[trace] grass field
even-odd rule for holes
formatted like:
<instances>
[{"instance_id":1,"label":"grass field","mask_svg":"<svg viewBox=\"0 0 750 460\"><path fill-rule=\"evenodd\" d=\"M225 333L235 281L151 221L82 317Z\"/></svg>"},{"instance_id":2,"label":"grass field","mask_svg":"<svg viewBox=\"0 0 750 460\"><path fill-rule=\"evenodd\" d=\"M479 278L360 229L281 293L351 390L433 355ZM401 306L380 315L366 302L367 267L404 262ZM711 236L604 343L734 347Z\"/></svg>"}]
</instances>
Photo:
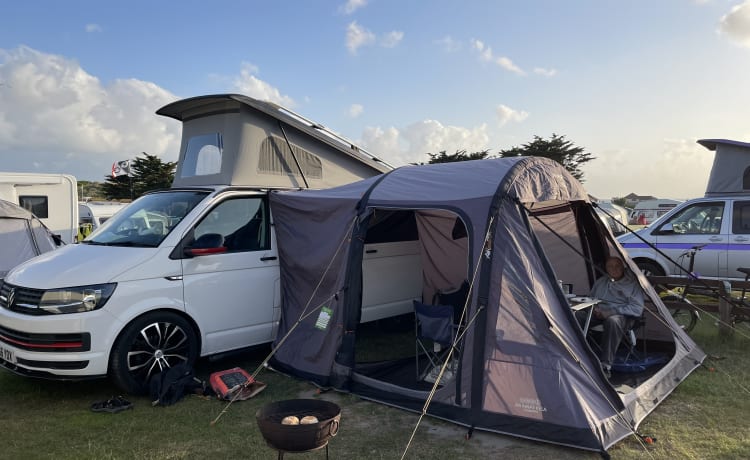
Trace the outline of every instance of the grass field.
<instances>
[{"instance_id":1,"label":"grass field","mask_svg":"<svg viewBox=\"0 0 750 460\"><path fill-rule=\"evenodd\" d=\"M332 392L318 394L313 386L269 371L260 374L259 379L267 383L269 387L253 399L233 404L213 427L209 424L226 408L224 402L191 396L170 407L152 407L147 397L133 397L134 409L115 414L90 412L90 403L117 395L117 391L108 381L60 382L26 379L0 370L0 409L3 439L0 458L17 459L226 459L234 458L271 459L278 454L265 445L255 423L255 411L267 402L300 397L320 397L336 402L342 407L341 432L330 442L330 457L337 459L400 459L418 418L415 414L362 400L354 396ZM633 437L620 442L609 451L613 459L750 459L750 385L749 328L728 339L719 338L712 320L704 317L692 335L709 355L704 367L698 369L644 421L639 431L658 439L652 446L646 446ZM406 455L408 459L482 459L486 458L555 459L601 458L596 454L486 433L477 433L468 441L463 438L467 429L437 420L424 419ZM197 369L200 376L205 379L211 372L237 366L253 371L269 350L266 346L218 361L202 361ZM287 454L290 459L325 458L323 450L302 454Z\"/></svg>"}]
</instances>

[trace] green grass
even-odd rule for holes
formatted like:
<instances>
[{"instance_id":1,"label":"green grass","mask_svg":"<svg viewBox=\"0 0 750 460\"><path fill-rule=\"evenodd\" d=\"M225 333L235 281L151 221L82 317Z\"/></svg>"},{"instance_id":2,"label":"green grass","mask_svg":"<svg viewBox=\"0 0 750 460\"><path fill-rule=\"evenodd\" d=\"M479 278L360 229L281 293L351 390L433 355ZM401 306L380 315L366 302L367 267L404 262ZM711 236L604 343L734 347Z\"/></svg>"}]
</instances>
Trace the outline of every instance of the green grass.
<instances>
[{"instance_id":1,"label":"green grass","mask_svg":"<svg viewBox=\"0 0 750 460\"><path fill-rule=\"evenodd\" d=\"M0 409L3 439L0 458L19 459L174 459L276 458L276 453L264 444L255 421L255 412L267 402L300 397L324 398L335 402L342 407L341 432L330 442L330 457L341 459L399 459L419 418L416 414L362 400L354 396L332 392L318 394L313 385L267 371L258 378L268 384L267 389L251 400L234 403L214 426L210 424L226 406L224 402L191 396L171 407L152 407L148 398L130 397L135 408L116 414L90 412L90 403L119 394L109 381L61 382L27 379L0 370ZM658 438L655 444L646 448L633 437L624 440L609 450L613 459L737 459L750 458L750 355L750 339L742 335L720 339L712 321L704 319L692 334L709 356L704 367L698 369L644 421L639 431ZM475 432L471 440L465 440L466 428L427 418L422 421L406 456L410 459L559 458L563 459L600 458L598 454L486 433ZM196 370L205 380L211 372L237 366L253 371L269 350L266 346L216 362L202 361ZM289 455L289 459L324 458L322 451ZM377 344L377 348L388 348L386 344Z\"/></svg>"}]
</instances>

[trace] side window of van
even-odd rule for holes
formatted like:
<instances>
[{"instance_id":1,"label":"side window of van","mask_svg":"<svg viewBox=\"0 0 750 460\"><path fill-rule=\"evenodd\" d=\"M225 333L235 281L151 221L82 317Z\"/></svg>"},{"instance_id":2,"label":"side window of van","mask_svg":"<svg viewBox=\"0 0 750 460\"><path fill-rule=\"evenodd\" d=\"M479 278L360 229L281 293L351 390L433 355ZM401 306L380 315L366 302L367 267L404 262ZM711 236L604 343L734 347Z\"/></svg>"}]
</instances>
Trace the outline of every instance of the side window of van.
<instances>
[{"instance_id":1,"label":"side window of van","mask_svg":"<svg viewBox=\"0 0 750 460\"><path fill-rule=\"evenodd\" d=\"M224 244L228 252L233 252L265 250L270 248L268 217L268 208L266 200L262 197L252 196L254 197L240 197L227 199L216 206L206 215L194 229L194 238L197 239L206 234L220 234L224 239Z\"/></svg>"},{"instance_id":2,"label":"side window of van","mask_svg":"<svg viewBox=\"0 0 750 460\"><path fill-rule=\"evenodd\" d=\"M732 233L737 234L750 234L750 201L735 201L733 207Z\"/></svg>"},{"instance_id":3,"label":"side window of van","mask_svg":"<svg viewBox=\"0 0 750 460\"><path fill-rule=\"evenodd\" d=\"M673 233L678 234L720 234L724 210L724 202L701 202L686 207L674 215L660 226L655 232L660 232L667 224L671 224Z\"/></svg>"}]
</instances>

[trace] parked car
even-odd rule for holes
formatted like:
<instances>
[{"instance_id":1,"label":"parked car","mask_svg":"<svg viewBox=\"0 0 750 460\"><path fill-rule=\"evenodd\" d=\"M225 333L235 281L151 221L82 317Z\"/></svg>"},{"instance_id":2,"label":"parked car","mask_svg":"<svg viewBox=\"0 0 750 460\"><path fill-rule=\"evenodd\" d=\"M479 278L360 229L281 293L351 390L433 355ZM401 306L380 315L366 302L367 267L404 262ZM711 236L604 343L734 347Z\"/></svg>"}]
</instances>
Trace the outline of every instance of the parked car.
<instances>
[{"instance_id":1,"label":"parked car","mask_svg":"<svg viewBox=\"0 0 750 460\"><path fill-rule=\"evenodd\" d=\"M597 213L602 220L610 229L614 235L619 235L625 233L628 223L628 213L626 209L609 201L597 201Z\"/></svg>"},{"instance_id":2,"label":"parked car","mask_svg":"<svg viewBox=\"0 0 750 460\"><path fill-rule=\"evenodd\" d=\"M688 264L687 251L695 247L699 248L695 255L694 273L702 277L720 279L744 279L746 275L737 271L738 267L750 267L750 196L735 196L728 197L713 197L693 199L678 205L651 225L632 234L621 235L618 239L630 256L646 274L677 276L686 276Z\"/></svg>"}]
</instances>

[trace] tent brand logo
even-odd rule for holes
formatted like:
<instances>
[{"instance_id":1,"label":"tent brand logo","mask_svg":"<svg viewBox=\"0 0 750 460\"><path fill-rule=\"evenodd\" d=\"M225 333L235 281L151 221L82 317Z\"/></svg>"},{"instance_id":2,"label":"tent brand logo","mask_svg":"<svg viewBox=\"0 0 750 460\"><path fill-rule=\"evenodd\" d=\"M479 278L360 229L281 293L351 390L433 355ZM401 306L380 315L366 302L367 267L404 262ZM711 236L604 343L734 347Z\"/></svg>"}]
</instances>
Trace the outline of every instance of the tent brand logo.
<instances>
[{"instance_id":1,"label":"tent brand logo","mask_svg":"<svg viewBox=\"0 0 750 460\"><path fill-rule=\"evenodd\" d=\"M526 412L540 413L548 411L541 403L539 399L527 398L520 398L518 402L515 405L515 407L519 408Z\"/></svg>"},{"instance_id":2,"label":"tent brand logo","mask_svg":"<svg viewBox=\"0 0 750 460\"><path fill-rule=\"evenodd\" d=\"M322 330L326 330L330 321L332 314L332 309L323 306L315 324L315 328Z\"/></svg>"}]
</instances>

